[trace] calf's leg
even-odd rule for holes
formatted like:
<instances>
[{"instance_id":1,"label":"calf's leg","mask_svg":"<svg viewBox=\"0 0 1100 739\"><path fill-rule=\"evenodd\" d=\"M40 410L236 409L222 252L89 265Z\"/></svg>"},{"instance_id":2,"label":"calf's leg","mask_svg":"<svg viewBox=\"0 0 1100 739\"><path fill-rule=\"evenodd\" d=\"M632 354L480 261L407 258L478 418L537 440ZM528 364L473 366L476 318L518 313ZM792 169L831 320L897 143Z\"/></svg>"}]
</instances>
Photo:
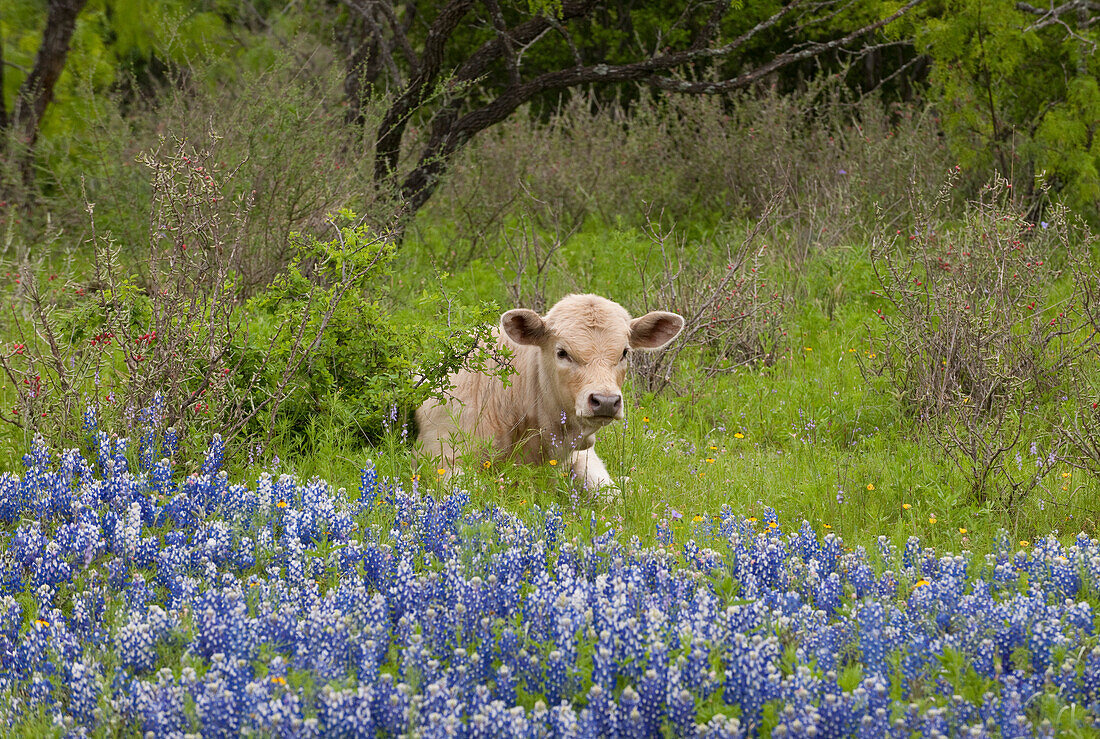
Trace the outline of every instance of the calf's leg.
<instances>
[{"instance_id":1,"label":"calf's leg","mask_svg":"<svg viewBox=\"0 0 1100 739\"><path fill-rule=\"evenodd\" d=\"M577 484L590 491L603 491L602 495L612 497L618 493L618 489L607 471L606 467L593 448L585 450L577 450L571 453L569 461Z\"/></svg>"}]
</instances>

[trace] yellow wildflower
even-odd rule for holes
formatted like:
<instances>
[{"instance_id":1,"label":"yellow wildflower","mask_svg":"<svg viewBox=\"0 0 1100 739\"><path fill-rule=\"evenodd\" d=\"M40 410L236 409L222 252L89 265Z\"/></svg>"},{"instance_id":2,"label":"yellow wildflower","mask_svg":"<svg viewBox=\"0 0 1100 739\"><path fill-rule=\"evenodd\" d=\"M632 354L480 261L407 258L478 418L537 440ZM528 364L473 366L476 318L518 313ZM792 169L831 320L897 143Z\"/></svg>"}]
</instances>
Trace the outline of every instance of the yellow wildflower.
<instances>
[{"instance_id":1,"label":"yellow wildflower","mask_svg":"<svg viewBox=\"0 0 1100 739\"><path fill-rule=\"evenodd\" d=\"M874 487L873 483L868 483L867 487L865 488L869 491L871 491L875 490L875 485Z\"/></svg>"},{"instance_id":2,"label":"yellow wildflower","mask_svg":"<svg viewBox=\"0 0 1100 739\"><path fill-rule=\"evenodd\" d=\"M744 434L740 432L738 432L734 434L734 438L740 439L744 438Z\"/></svg>"},{"instance_id":3,"label":"yellow wildflower","mask_svg":"<svg viewBox=\"0 0 1100 739\"><path fill-rule=\"evenodd\" d=\"M965 528L959 528L959 533L964 535L968 533L968 530Z\"/></svg>"},{"instance_id":4,"label":"yellow wildflower","mask_svg":"<svg viewBox=\"0 0 1100 739\"><path fill-rule=\"evenodd\" d=\"M555 466L558 464L558 460L554 459L552 459L547 463L551 466Z\"/></svg>"},{"instance_id":5,"label":"yellow wildflower","mask_svg":"<svg viewBox=\"0 0 1100 739\"><path fill-rule=\"evenodd\" d=\"M922 580L919 580L915 583L914 588L930 585L929 581L925 579L920 579Z\"/></svg>"},{"instance_id":6,"label":"yellow wildflower","mask_svg":"<svg viewBox=\"0 0 1100 739\"><path fill-rule=\"evenodd\" d=\"M909 510L912 508L911 504L905 503L902 506L904 510Z\"/></svg>"}]
</instances>

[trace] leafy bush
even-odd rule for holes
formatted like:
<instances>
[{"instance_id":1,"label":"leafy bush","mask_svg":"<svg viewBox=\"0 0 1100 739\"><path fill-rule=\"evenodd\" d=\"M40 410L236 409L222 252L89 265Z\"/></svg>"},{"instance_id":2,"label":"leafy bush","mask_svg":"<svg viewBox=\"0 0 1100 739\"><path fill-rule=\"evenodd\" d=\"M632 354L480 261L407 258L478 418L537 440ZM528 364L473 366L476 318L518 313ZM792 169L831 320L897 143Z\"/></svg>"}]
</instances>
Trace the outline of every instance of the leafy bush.
<instances>
[{"instance_id":1,"label":"leafy bush","mask_svg":"<svg viewBox=\"0 0 1100 739\"><path fill-rule=\"evenodd\" d=\"M931 100L936 106L953 152L966 169L984 172L994 169L1009 178L1027 196L1033 219L1038 219L1044 195L1036 180L1038 174L1076 211L1095 219L1100 198L1100 153L1093 142L1100 109L1098 38L1093 10L1071 3L1056 7L1006 0L963 0L943 9L916 29L917 47L931 58Z\"/></svg>"},{"instance_id":2,"label":"leafy bush","mask_svg":"<svg viewBox=\"0 0 1100 739\"><path fill-rule=\"evenodd\" d=\"M297 255L285 271L246 306L255 330L247 345L239 347L243 375L257 378L249 403L260 405L268 397L287 396L286 400L256 419L263 422L254 431L289 432L305 443L317 417L325 417L359 437L376 438L397 411L408 413L430 396L440 396L448 387L447 376L466 366L478 366L487 356L486 342L499 314L493 305L468 306L439 294L423 294L414 311L397 312L390 290L397 261L393 241L377 235L353 214L345 211L331 222L336 236L327 242L304 236L296 236ZM287 331L282 327L299 325L299 330Z\"/></svg>"},{"instance_id":3,"label":"leafy bush","mask_svg":"<svg viewBox=\"0 0 1100 739\"><path fill-rule=\"evenodd\" d=\"M389 296L394 256L392 238L346 211L330 222L336 234L329 242L306 236L295 237L296 256L263 293L246 302L238 271L240 252L246 248L252 197L239 195L231 207L225 205L232 175L218 164L216 144L198 150L182 140L141 156L153 180L147 257L136 274L127 271L112 235L100 233L90 216L95 279L69 293L42 292L33 269L24 268L18 342L0 361L16 397L14 409L0 418L32 435L40 434L58 445L75 443L82 433L84 406L93 403L109 425L131 423L135 412L158 397L165 422L187 437L187 429L223 435L232 454L251 436L287 433L302 444L317 419L327 419L338 434L364 437L380 432L383 415L396 406L407 412L429 396L443 393L449 373L485 357L479 344L497 317L490 305L468 306L456 300L441 311L445 296L425 294L416 313L398 314Z\"/></svg>"}]
</instances>

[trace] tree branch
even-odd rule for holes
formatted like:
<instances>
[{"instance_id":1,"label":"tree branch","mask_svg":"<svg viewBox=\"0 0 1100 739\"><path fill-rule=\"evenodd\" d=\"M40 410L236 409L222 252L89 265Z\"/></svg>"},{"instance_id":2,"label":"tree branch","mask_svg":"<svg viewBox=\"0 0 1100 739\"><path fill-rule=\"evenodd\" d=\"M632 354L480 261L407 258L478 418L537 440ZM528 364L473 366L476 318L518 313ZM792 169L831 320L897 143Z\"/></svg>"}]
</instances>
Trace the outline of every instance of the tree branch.
<instances>
[{"instance_id":1,"label":"tree branch","mask_svg":"<svg viewBox=\"0 0 1100 739\"><path fill-rule=\"evenodd\" d=\"M371 37L373 50L378 55L397 86L403 86L403 78L393 56L390 44L387 40L379 23L373 12L373 8L367 8L361 0L344 0L345 4L356 11L367 28Z\"/></svg>"},{"instance_id":2,"label":"tree branch","mask_svg":"<svg viewBox=\"0 0 1100 739\"><path fill-rule=\"evenodd\" d=\"M500 43L508 72L510 84L519 84L521 79L518 58L515 52L515 43L509 34L501 8L497 0L483 0Z\"/></svg>"},{"instance_id":3,"label":"tree branch","mask_svg":"<svg viewBox=\"0 0 1100 739\"><path fill-rule=\"evenodd\" d=\"M451 0L443 9L430 27L421 58L420 67L403 92L386 113L380 126L376 142L375 182L392 181L397 168L400 146L405 128L412 113L425 101L429 88L434 85L438 78L443 59L443 52L446 44L462 19L473 4L473 0Z\"/></svg>"},{"instance_id":4,"label":"tree branch","mask_svg":"<svg viewBox=\"0 0 1100 739\"><path fill-rule=\"evenodd\" d=\"M391 29L397 45L409 66L410 74L416 74L420 61L408 38L407 32L412 20L415 16L415 3L409 3L407 7L407 22L401 24L391 4L387 2L375 2L374 4L384 16Z\"/></svg>"},{"instance_id":5,"label":"tree branch","mask_svg":"<svg viewBox=\"0 0 1100 739\"><path fill-rule=\"evenodd\" d=\"M692 81L675 76L673 71L695 62L724 59L743 48L754 38L778 25L811 0L793 0L731 41L715 44L713 40L731 3L718 0L688 46L674 52L660 51L635 63L582 65L579 52L574 48L575 66L547 72L522 82L515 48L525 49L553 27L564 32L562 21L586 16L595 5L594 0L564 1L559 18L537 16L504 30L497 0L486 0L497 33L466 59L448 80L446 101L432 120L431 133L415 167L407 174L400 188L406 218L417 211L432 194L449 158L477 133L507 118L516 108L543 93L596 83L642 82L659 89L689 94L718 94L745 88L783 68L840 48L880 29L925 1L911 0L889 16L868 24L834 40L798 45L735 77L714 81ZM502 56L508 61L510 82L490 101L469 111L475 89L470 83L482 78ZM430 76L425 72L421 83L411 82L402 101L390 113L383 137L402 126L416 103L422 102L424 85L439 73L435 68ZM376 173L391 177L396 167L398 137L380 144Z\"/></svg>"},{"instance_id":6,"label":"tree branch","mask_svg":"<svg viewBox=\"0 0 1100 739\"><path fill-rule=\"evenodd\" d=\"M808 44L798 51L779 54L767 63L734 78L717 82L690 82L686 80L661 77L653 77L648 81L658 88L678 92L700 94L716 94L745 88L776 71L790 65L842 47L863 36L870 34L905 14L926 0L909 0L909 2L890 16L886 18L858 29L841 38L829 42Z\"/></svg>"},{"instance_id":7,"label":"tree branch","mask_svg":"<svg viewBox=\"0 0 1100 739\"><path fill-rule=\"evenodd\" d=\"M540 15L517 25L507 31L507 35L517 47L522 47L520 57L527 46L536 41L544 34L554 27L554 22L559 23L584 16L596 5L595 0L574 0L570 2L563 2L559 18L553 19ZM487 73L491 65L504 54L503 43L499 36L483 44L455 71L454 80L462 82L475 80Z\"/></svg>"}]
</instances>

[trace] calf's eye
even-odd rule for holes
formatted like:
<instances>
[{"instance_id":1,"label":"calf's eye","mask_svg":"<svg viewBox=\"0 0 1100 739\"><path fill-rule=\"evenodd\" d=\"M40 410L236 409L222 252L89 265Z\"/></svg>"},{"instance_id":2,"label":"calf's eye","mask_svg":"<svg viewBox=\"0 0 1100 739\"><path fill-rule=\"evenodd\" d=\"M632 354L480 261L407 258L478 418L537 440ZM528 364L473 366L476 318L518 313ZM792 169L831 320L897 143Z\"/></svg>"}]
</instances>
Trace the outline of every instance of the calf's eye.
<instances>
[{"instance_id":1,"label":"calf's eye","mask_svg":"<svg viewBox=\"0 0 1100 739\"><path fill-rule=\"evenodd\" d=\"M561 348L558 348L556 354L557 358L563 360L571 360L570 356L567 351Z\"/></svg>"},{"instance_id":2,"label":"calf's eye","mask_svg":"<svg viewBox=\"0 0 1100 739\"><path fill-rule=\"evenodd\" d=\"M628 353L629 349L628 348L624 348L620 361L627 358Z\"/></svg>"}]
</instances>

